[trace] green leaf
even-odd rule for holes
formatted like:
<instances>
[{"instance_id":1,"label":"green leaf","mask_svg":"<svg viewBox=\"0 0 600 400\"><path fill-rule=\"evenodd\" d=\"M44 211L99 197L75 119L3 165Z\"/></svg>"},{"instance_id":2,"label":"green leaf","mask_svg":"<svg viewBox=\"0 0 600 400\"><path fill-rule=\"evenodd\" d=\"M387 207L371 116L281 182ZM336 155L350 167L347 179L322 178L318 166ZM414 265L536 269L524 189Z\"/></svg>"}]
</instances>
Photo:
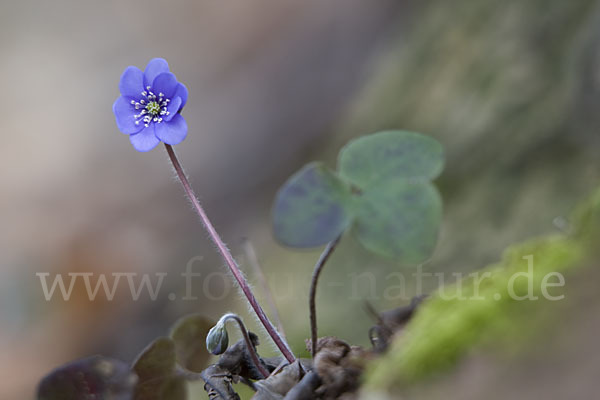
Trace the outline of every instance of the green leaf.
<instances>
[{"instance_id":1,"label":"green leaf","mask_svg":"<svg viewBox=\"0 0 600 400\"><path fill-rule=\"evenodd\" d=\"M135 400L176 400L185 399L185 396L181 397L171 397L174 386L177 393L181 393L178 382L180 379L175 376L176 368L175 343L169 338L162 337L157 339L144 349L135 362L132 368L139 377L139 381L136 387L135 394Z\"/></svg>"},{"instance_id":2,"label":"green leaf","mask_svg":"<svg viewBox=\"0 0 600 400\"><path fill-rule=\"evenodd\" d=\"M442 145L434 139L417 133L405 131L385 131L361 137L350 142L340 151L338 162L338 169L341 176L366 191L369 186L393 179L406 178L419 178L430 180L438 176L442 172L444 162Z\"/></svg>"},{"instance_id":3,"label":"green leaf","mask_svg":"<svg viewBox=\"0 0 600 400\"><path fill-rule=\"evenodd\" d=\"M94 356L88 358L72 362L56 369L44 378L39 384L37 400L97 399L132 400L137 377L130 370L128 365L123 362L99 356Z\"/></svg>"},{"instance_id":4,"label":"green leaf","mask_svg":"<svg viewBox=\"0 0 600 400\"><path fill-rule=\"evenodd\" d=\"M188 396L187 395L187 385L185 379L182 377L176 376L172 376L164 383L161 389L160 394L160 398L166 400L186 400Z\"/></svg>"},{"instance_id":5,"label":"green leaf","mask_svg":"<svg viewBox=\"0 0 600 400\"><path fill-rule=\"evenodd\" d=\"M136 388L134 400L187 400L187 385L184 378L172 374L167 376L157 377L153 380L140 384Z\"/></svg>"},{"instance_id":6,"label":"green leaf","mask_svg":"<svg viewBox=\"0 0 600 400\"><path fill-rule=\"evenodd\" d=\"M334 239L344 231L350 222L350 216L347 204L351 201L351 188L334 173L321 163L314 162L307 165L289 179L277 193L273 210L274 230L276 238L286 245L303 248L322 245Z\"/></svg>"},{"instance_id":7,"label":"green leaf","mask_svg":"<svg viewBox=\"0 0 600 400\"><path fill-rule=\"evenodd\" d=\"M369 250L381 255L397 259L402 262L410 264L420 263L429 258L433 251L437 240L437 236L442 214L442 201L437 191L429 182L406 180L398 180L394 182L387 182L372 187L359 197L356 209L356 221L354 227L354 232L359 241Z\"/></svg>"},{"instance_id":8,"label":"green leaf","mask_svg":"<svg viewBox=\"0 0 600 400\"><path fill-rule=\"evenodd\" d=\"M157 339L145 348L133 364L133 369L139 377L141 382L161 376L170 375L175 369L175 343L169 338L163 337Z\"/></svg>"},{"instance_id":9,"label":"green leaf","mask_svg":"<svg viewBox=\"0 0 600 400\"><path fill-rule=\"evenodd\" d=\"M200 315L195 314L184 317L175 323L171 331L170 336L175 344L175 351L177 363L188 370L195 372L201 372L207 365L210 355L206 348L206 338L209 331L214 324L212 321Z\"/></svg>"}]
</instances>

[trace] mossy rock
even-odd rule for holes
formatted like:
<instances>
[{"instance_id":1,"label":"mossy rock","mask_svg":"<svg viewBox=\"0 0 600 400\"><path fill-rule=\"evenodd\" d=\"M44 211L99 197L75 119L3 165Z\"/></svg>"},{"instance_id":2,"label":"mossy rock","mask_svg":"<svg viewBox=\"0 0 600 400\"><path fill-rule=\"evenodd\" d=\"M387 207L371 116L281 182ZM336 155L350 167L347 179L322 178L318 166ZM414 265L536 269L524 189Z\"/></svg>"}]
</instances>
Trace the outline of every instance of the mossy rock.
<instances>
[{"instance_id":1,"label":"mossy rock","mask_svg":"<svg viewBox=\"0 0 600 400\"><path fill-rule=\"evenodd\" d=\"M371 365L366 376L365 388L383 390L419 382L452 368L465 356L484 348L496 353L514 353L536 337L547 324L552 315L553 310L550 303L555 303L541 292L542 281L547 274L558 273L567 275L575 273L597 251L594 246L600 239L600 189L574 213L570 234L545 236L509 247L505 252L501 262L478 271L479 275L485 273L490 276L478 285L473 277L466 278L450 287L443 288L443 293L435 293L424 303L406 329L394 342L386 355ZM509 293L509 282L517 273L528 274L531 279L514 279L514 292ZM554 287L551 296L561 296L562 288ZM529 294L538 300L516 300ZM533 257L533 267L529 275L528 257ZM463 298L453 298L460 293Z\"/></svg>"}]
</instances>

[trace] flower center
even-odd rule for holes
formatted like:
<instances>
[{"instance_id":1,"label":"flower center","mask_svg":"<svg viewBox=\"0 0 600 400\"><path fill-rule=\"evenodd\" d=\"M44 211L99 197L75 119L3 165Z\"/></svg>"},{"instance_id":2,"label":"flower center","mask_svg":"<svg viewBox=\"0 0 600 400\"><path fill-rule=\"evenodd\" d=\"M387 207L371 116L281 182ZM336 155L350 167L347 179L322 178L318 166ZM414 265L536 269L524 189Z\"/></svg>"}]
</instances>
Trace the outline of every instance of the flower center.
<instances>
[{"instance_id":1,"label":"flower center","mask_svg":"<svg viewBox=\"0 0 600 400\"><path fill-rule=\"evenodd\" d=\"M171 113L166 109L171 99L166 99L163 93L156 95L151 91L151 87L147 86L145 91L141 92L142 99L137 102L131 99L131 103L136 110L140 110L139 114L134 115L135 123L137 125L143 123L145 127L148 127L150 123L161 123L163 120L162 116L168 115Z\"/></svg>"},{"instance_id":2,"label":"flower center","mask_svg":"<svg viewBox=\"0 0 600 400\"><path fill-rule=\"evenodd\" d=\"M154 116L158 115L160 111L161 108L158 102L155 101L151 101L153 102L149 102L146 106L146 110L148 111L148 113Z\"/></svg>"}]
</instances>

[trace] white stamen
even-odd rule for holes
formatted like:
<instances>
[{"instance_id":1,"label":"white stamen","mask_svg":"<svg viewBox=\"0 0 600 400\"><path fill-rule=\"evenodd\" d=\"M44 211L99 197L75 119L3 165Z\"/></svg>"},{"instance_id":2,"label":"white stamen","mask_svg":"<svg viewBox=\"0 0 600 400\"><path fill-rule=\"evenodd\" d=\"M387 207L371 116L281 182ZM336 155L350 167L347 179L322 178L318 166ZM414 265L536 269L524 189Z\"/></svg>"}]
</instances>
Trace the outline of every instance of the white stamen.
<instances>
[{"instance_id":1,"label":"white stamen","mask_svg":"<svg viewBox=\"0 0 600 400\"><path fill-rule=\"evenodd\" d=\"M163 92L159 92L158 96L151 90L151 86L146 86L146 90L142 91L141 94L144 99L139 100L139 103L131 99L131 103L136 110L140 110L138 114L134 115L135 123L137 126L142 121L147 128L152 122L157 123L161 123L163 120L162 116L171 115L167 107L171 100L166 98Z\"/></svg>"}]
</instances>

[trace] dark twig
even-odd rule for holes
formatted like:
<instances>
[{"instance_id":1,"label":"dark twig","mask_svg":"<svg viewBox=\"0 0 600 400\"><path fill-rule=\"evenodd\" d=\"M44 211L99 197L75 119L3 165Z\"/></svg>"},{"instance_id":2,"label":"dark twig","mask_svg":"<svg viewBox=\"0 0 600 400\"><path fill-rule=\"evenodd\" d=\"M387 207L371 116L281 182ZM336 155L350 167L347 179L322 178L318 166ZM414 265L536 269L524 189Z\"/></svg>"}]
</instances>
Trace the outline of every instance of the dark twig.
<instances>
[{"instance_id":1,"label":"dark twig","mask_svg":"<svg viewBox=\"0 0 600 400\"><path fill-rule=\"evenodd\" d=\"M300 381L298 384L297 384L285 395L284 400L307 400L315 398L315 391L321 384L321 380L317 373L313 371L309 371Z\"/></svg>"},{"instance_id":2,"label":"dark twig","mask_svg":"<svg viewBox=\"0 0 600 400\"><path fill-rule=\"evenodd\" d=\"M309 307L311 331L311 353L313 358L315 357L317 350L317 324L316 307L315 303L316 299L316 292L318 280L321 272L325 264L341 239L341 235L340 235L328 244L317 262L313 271L309 295Z\"/></svg>"}]
</instances>

